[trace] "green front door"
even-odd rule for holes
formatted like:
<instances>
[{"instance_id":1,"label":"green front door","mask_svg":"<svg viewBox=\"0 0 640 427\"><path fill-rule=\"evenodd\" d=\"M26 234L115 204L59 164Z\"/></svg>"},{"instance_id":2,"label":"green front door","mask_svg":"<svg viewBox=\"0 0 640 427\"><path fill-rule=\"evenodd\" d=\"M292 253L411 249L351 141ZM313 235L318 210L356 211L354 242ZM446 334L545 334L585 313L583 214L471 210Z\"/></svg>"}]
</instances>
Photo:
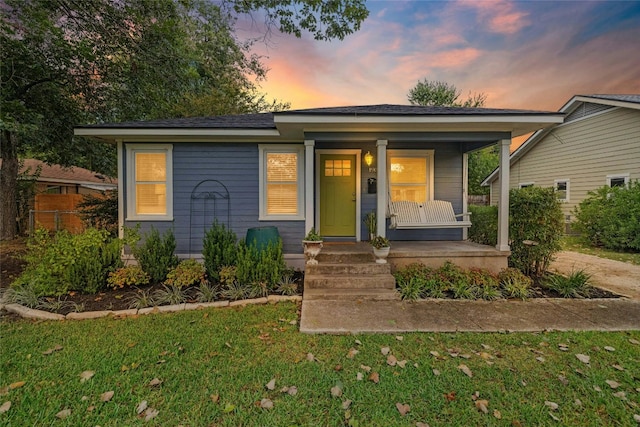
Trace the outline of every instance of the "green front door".
<instances>
[{"instance_id":1,"label":"green front door","mask_svg":"<svg viewBox=\"0 0 640 427\"><path fill-rule=\"evenodd\" d=\"M356 155L328 154L321 154L320 159L320 232L323 236L348 237L356 236Z\"/></svg>"}]
</instances>

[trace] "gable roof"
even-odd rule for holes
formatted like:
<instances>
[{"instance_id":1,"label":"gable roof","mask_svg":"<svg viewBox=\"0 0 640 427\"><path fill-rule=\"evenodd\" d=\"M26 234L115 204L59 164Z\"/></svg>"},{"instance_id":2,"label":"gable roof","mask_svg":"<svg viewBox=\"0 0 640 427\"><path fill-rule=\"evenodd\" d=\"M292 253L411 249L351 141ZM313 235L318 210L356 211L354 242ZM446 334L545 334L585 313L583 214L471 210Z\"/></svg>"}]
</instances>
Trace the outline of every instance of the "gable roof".
<instances>
[{"instance_id":1,"label":"gable roof","mask_svg":"<svg viewBox=\"0 0 640 427\"><path fill-rule=\"evenodd\" d=\"M104 190L117 188L117 180L102 175L80 167L75 166L66 168L56 164L48 164L42 161L35 159L23 159L19 173L27 173L31 176L37 175L37 182L57 183L68 184L76 184L90 188ZM2 159L0 159L1 166Z\"/></svg>"},{"instance_id":2,"label":"gable roof","mask_svg":"<svg viewBox=\"0 0 640 427\"><path fill-rule=\"evenodd\" d=\"M303 140L306 132L380 132L385 131L408 132L451 132L455 131L508 132L515 136L521 135L561 121L563 115L557 112L503 109L446 107L380 104L374 105L316 108L265 113L143 121L88 125L75 127L75 135L101 138L111 141L126 139L130 141L189 140L213 141L218 140L229 142L234 141L292 142Z\"/></svg>"},{"instance_id":3,"label":"gable roof","mask_svg":"<svg viewBox=\"0 0 640 427\"><path fill-rule=\"evenodd\" d=\"M597 104L603 106L628 108L640 110L640 94L593 94L591 95L574 95L559 111L569 116L573 112L586 103ZM510 155L510 165L513 165L558 126L563 123L559 123L545 129L538 130L532 135ZM499 166L480 184L483 186L487 186L497 179L498 176Z\"/></svg>"}]
</instances>

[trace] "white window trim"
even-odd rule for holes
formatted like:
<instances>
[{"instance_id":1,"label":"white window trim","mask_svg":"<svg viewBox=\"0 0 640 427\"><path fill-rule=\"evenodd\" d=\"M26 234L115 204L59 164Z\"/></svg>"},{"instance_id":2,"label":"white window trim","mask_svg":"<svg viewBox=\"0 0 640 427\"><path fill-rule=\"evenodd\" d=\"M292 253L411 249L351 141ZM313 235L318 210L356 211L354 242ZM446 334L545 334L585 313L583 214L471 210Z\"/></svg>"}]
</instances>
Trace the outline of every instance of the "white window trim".
<instances>
[{"instance_id":1,"label":"white window trim","mask_svg":"<svg viewBox=\"0 0 640 427\"><path fill-rule=\"evenodd\" d=\"M304 211L305 203L305 147L303 144L289 145L283 144L279 145L267 144L263 145L259 144L259 221L276 221L299 220L305 220L305 215ZM297 154L297 186L298 184L297 206L298 214L267 214L266 203L266 182L267 178L266 157L266 153L293 153Z\"/></svg>"},{"instance_id":2,"label":"white window trim","mask_svg":"<svg viewBox=\"0 0 640 427\"><path fill-rule=\"evenodd\" d=\"M434 191L434 164L435 150L433 149L420 150L404 149L391 149L387 151L387 173L389 178L387 179L389 188L385 191L388 191L390 197L391 179L390 181L391 171L390 172L391 164L391 157L407 157L426 158L427 160L429 170L427 192L427 201L433 201L435 196Z\"/></svg>"},{"instance_id":3,"label":"white window trim","mask_svg":"<svg viewBox=\"0 0 640 427\"><path fill-rule=\"evenodd\" d=\"M557 199L561 202L565 202L565 203L570 201L570 180L568 179L557 179L555 180L554 181L554 187L555 191L559 191L557 187L558 183L565 182L566 184L566 197Z\"/></svg>"},{"instance_id":4,"label":"white window trim","mask_svg":"<svg viewBox=\"0 0 640 427\"><path fill-rule=\"evenodd\" d=\"M625 183L624 187L628 187L629 186L630 178L630 174L628 173L623 173L619 174L615 174L607 175L606 178L606 185L611 188L611 181L614 179L618 179L623 178Z\"/></svg>"},{"instance_id":5,"label":"white window trim","mask_svg":"<svg viewBox=\"0 0 640 427\"><path fill-rule=\"evenodd\" d=\"M535 184L535 182L523 182L518 184L518 188L520 189L528 187L536 185Z\"/></svg>"},{"instance_id":6,"label":"white window trim","mask_svg":"<svg viewBox=\"0 0 640 427\"><path fill-rule=\"evenodd\" d=\"M172 144L126 144L126 165L127 199L126 220L135 221L173 221L173 189ZM138 215L135 211L135 154L139 152L148 153L166 153L166 214L148 214Z\"/></svg>"}]
</instances>

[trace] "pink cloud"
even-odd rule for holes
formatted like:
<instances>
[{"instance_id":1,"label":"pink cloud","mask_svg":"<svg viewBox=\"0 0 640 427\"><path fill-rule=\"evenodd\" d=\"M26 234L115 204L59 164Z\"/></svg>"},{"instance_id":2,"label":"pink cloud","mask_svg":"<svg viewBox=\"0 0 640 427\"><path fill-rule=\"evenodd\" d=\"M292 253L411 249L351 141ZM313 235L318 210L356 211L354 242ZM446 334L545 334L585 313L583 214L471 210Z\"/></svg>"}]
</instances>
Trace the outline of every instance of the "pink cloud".
<instances>
[{"instance_id":1,"label":"pink cloud","mask_svg":"<svg viewBox=\"0 0 640 427\"><path fill-rule=\"evenodd\" d=\"M509 0L489 0L483 1L467 0L463 0L457 3L464 7L475 9L478 13L478 20L486 25L488 30L495 33L506 34L512 34L516 33L522 28L529 25L528 17L528 13L517 11L514 3Z\"/></svg>"}]
</instances>

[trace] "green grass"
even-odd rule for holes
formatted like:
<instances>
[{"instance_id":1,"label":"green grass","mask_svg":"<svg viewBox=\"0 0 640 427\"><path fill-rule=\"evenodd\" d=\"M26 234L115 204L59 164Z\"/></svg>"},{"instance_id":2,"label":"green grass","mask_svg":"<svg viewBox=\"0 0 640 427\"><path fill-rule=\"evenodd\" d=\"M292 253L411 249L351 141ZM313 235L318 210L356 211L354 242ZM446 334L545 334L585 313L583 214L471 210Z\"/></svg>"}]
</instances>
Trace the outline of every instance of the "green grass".
<instances>
[{"instance_id":1,"label":"green grass","mask_svg":"<svg viewBox=\"0 0 640 427\"><path fill-rule=\"evenodd\" d=\"M296 304L285 304L152 315L135 318L56 322L13 321L0 323L0 389L24 380L24 387L0 391L0 403L12 401L9 411L0 415L0 426L117 426L335 426L350 425L369 426L414 426L418 420L433 426L474 426L495 425L558 426L636 426L633 415L640 413L640 347L629 340L640 340L640 332L618 333L561 333L465 334L405 333L400 341L393 335L330 336L301 334L289 321L297 319ZM136 406L143 400L160 413L148 423L136 416ZM387 346L398 360L408 360L405 368L388 366L380 348ZM489 402L489 414L478 412L471 397L476 392ZM369 380L361 365L368 365L381 377L378 385ZM265 397L275 402L272 410L264 410L255 404ZM409 404L412 410L403 418L396 409L395 403ZM79 373L88 370L96 371L92 379L81 384ZM339 398L331 397L330 388L340 384L344 394ZM100 394L111 390L115 392L110 402L100 403ZM298 395L292 396L280 391L284 386L297 386ZM57 412L69 408L72 414L64 420L55 419ZM470 379L457 368L463 363L475 374ZM591 357L589 366L575 358L579 352ZM560 409L552 412L543 402L556 401ZM604 381L613 379L622 385L614 391ZM147 384L156 377L164 382L156 388ZM57 345L64 348L49 355L41 354ZM275 391L264 387L273 377L276 381ZM612 395L616 391L625 391L627 401ZM347 412L341 406L346 399L354 401ZM360 351L351 359L346 356L352 347ZM306 354L312 353L318 362L307 361ZM569 351L560 351L560 344L567 344ZM219 395L219 403L212 402L211 395ZM361 382L356 379L358 371L365 375ZM495 418L493 410L499 410L502 419ZM435 350L443 357L435 358L430 352ZM453 401L444 397L455 392ZM469 355L468 359L448 354ZM623 372L612 367L620 364ZM566 386L558 377L566 377Z\"/></svg>"},{"instance_id":2,"label":"green grass","mask_svg":"<svg viewBox=\"0 0 640 427\"><path fill-rule=\"evenodd\" d=\"M581 253L633 264L636 265L640 265L640 253L619 252L592 246L582 236L564 236L561 241L562 250L578 252Z\"/></svg>"}]
</instances>

